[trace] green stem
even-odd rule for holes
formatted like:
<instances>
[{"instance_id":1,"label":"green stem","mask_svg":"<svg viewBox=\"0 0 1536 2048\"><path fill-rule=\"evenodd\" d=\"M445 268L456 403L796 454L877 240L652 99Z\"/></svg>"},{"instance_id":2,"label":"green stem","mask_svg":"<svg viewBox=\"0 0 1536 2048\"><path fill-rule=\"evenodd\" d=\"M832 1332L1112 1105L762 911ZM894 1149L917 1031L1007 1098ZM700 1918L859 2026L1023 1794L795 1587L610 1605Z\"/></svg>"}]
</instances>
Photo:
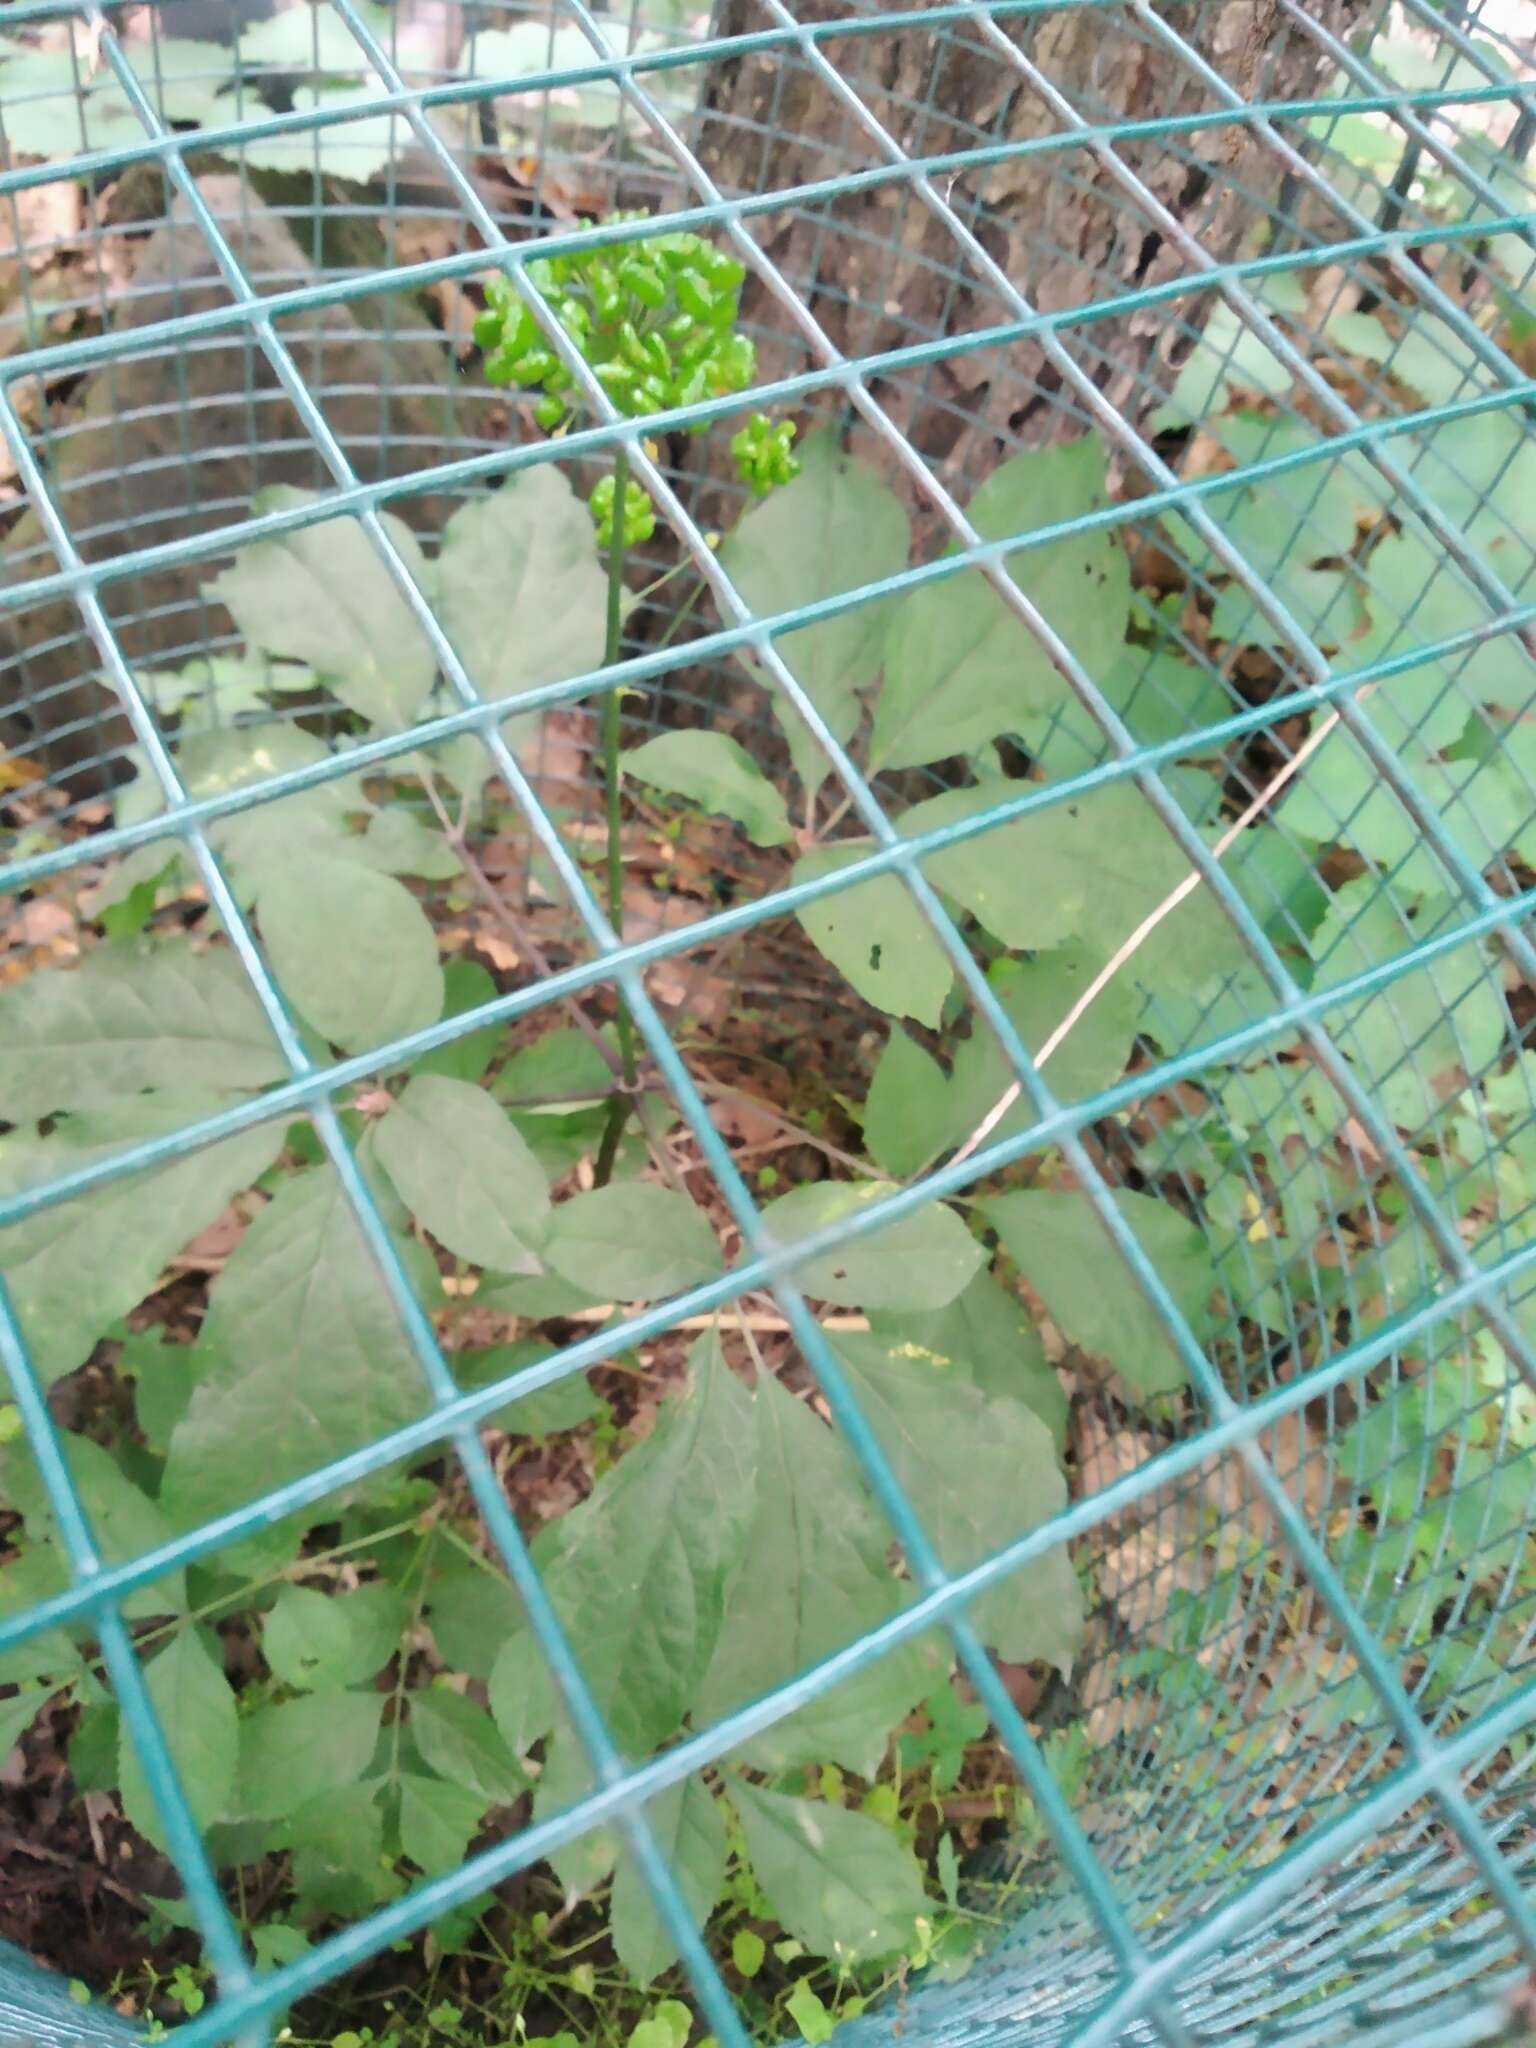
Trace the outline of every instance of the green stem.
<instances>
[{"instance_id":1,"label":"green stem","mask_svg":"<svg viewBox=\"0 0 1536 2048\"><path fill-rule=\"evenodd\" d=\"M617 936L623 937L623 868L620 751L620 689L612 686L605 697L602 732L606 794L608 916ZM604 666L617 662L621 650L625 547L625 501L629 478L627 452L621 445L614 461L613 529L608 551L607 624ZM625 1093L613 1095L594 1171L595 1186L605 1186L610 1178L637 1080L635 1032L628 1005L621 992L618 997L617 1027Z\"/></svg>"}]
</instances>

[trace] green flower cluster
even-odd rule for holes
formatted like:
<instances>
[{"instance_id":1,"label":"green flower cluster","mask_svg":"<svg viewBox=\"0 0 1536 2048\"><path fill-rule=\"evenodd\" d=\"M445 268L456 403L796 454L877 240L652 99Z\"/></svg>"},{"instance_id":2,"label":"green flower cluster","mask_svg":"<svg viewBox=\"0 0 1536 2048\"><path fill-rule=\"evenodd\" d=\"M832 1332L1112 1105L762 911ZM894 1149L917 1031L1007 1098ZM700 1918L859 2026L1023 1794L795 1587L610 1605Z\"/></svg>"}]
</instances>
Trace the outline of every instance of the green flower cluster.
<instances>
[{"instance_id":1,"label":"green flower cluster","mask_svg":"<svg viewBox=\"0 0 1536 2048\"><path fill-rule=\"evenodd\" d=\"M756 413L732 439L730 445L739 476L750 485L754 495L765 495L776 487L790 482L799 473L800 463L791 451L796 429L792 421L772 422L766 414Z\"/></svg>"},{"instance_id":2,"label":"green flower cluster","mask_svg":"<svg viewBox=\"0 0 1536 2048\"><path fill-rule=\"evenodd\" d=\"M745 390L755 372L755 350L750 338L734 332L745 268L695 234L678 232L531 261L527 275L619 409L635 417ZM579 403L572 372L551 347L528 304L505 276L497 275L486 285L487 308L474 325L489 381L543 390L534 416L546 430L556 430Z\"/></svg>"},{"instance_id":3,"label":"green flower cluster","mask_svg":"<svg viewBox=\"0 0 1536 2048\"><path fill-rule=\"evenodd\" d=\"M656 511L648 493L641 484L631 480L625 485L623 520L623 542L626 547L648 540L656 530ZM600 547L607 548L614 538L615 479L611 475L598 480L589 497L589 509L596 524L596 537Z\"/></svg>"},{"instance_id":4,"label":"green flower cluster","mask_svg":"<svg viewBox=\"0 0 1536 2048\"><path fill-rule=\"evenodd\" d=\"M752 340L737 331L744 265L693 233L668 232L530 261L526 275L615 405L634 418L740 392L751 384L757 364ZM569 422L582 402L573 372L551 345L528 303L506 275L497 274L486 284L486 307L473 328L489 381L541 392L533 413L540 426L555 433ZM758 414L730 442L739 475L760 496L799 473L791 450L795 426ZM625 545L651 537L656 513L642 485L626 482L621 523ZM602 545L612 542L617 488L611 477L597 483L588 502ZM613 215L609 223L648 219L640 213ZM696 421L687 430L697 435L709 423Z\"/></svg>"}]
</instances>

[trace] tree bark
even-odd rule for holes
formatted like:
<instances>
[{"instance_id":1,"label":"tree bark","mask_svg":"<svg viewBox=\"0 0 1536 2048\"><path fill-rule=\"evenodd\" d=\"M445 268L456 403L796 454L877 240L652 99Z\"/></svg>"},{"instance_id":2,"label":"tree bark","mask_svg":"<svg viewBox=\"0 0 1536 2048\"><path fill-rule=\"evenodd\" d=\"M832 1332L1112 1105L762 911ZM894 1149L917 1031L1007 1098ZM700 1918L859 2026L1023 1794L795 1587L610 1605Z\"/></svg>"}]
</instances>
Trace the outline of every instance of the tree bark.
<instances>
[{"instance_id":1,"label":"tree bark","mask_svg":"<svg viewBox=\"0 0 1536 2048\"><path fill-rule=\"evenodd\" d=\"M841 354L854 359L942 335L955 339L1017 317L946 224L906 182L891 182L757 216L751 230ZM1035 310L1082 307L1190 271L1189 260L1103 166L1079 144L934 177L935 188ZM910 159L1056 134L1064 124L1028 78L968 23L822 39L825 57ZM1082 432L1089 418L1039 344L1027 339L876 377L872 386L889 416L941 476L980 479L1006 451ZM731 195L792 188L878 163L878 147L803 53L773 49L721 62L707 82L700 151L717 182ZM1046 14L1001 16L998 25L1083 117L1094 124L1200 112L1214 99L1189 66L1118 11L1078 6ZM1224 123L1168 141L1128 139L1116 146L1121 159L1217 262L1261 245L1296 205L1279 159L1246 129ZM1315 92L1324 62L1312 39L1276 27L1272 0L1162 0L1161 16L1250 102ZM1186 300L1067 328L1064 345L1112 402L1135 420L1159 401L1213 301L1196 289ZM744 308L760 324L763 373L789 374L813 362L755 280ZM1313 0L1318 21L1342 31L1368 11L1370 0ZM764 25L755 0L724 0L722 32L746 32ZM848 0L792 0L800 21L831 22L854 12ZM1303 195L1309 219L1329 234L1318 203Z\"/></svg>"}]
</instances>

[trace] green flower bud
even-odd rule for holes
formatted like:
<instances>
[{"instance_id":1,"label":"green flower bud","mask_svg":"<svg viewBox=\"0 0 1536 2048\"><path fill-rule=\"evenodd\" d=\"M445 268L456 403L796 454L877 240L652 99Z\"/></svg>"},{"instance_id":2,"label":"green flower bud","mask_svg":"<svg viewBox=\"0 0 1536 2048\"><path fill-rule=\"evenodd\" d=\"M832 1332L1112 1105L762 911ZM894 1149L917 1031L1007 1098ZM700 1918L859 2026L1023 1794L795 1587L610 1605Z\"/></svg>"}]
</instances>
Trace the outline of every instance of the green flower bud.
<instances>
[{"instance_id":1,"label":"green flower bud","mask_svg":"<svg viewBox=\"0 0 1536 2048\"><path fill-rule=\"evenodd\" d=\"M799 473L800 465L790 449L797 430L794 423L786 420L774 425L766 414L756 413L733 438L730 445L739 476L749 485L755 495L765 495L775 487L788 483Z\"/></svg>"},{"instance_id":2,"label":"green flower bud","mask_svg":"<svg viewBox=\"0 0 1536 2048\"><path fill-rule=\"evenodd\" d=\"M656 521L655 508L643 486L632 480L626 483L623 512L623 539L626 546L637 544L649 539L655 531ZM614 536L615 480L610 474L595 485L589 498L589 510L595 522L597 542L604 548L611 546Z\"/></svg>"},{"instance_id":3,"label":"green flower bud","mask_svg":"<svg viewBox=\"0 0 1536 2048\"><path fill-rule=\"evenodd\" d=\"M675 281L678 301L685 311L701 322L713 324L716 314L716 302L707 284L699 272L688 270L680 273Z\"/></svg>"},{"instance_id":4,"label":"green flower bud","mask_svg":"<svg viewBox=\"0 0 1536 2048\"><path fill-rule=\"evenodd\" d=\"M667 288L664 279L645 262L636 257L622 262L619 269L620 282L648 309L658 310L667 302Z\"/></svg>"}]
</instances>

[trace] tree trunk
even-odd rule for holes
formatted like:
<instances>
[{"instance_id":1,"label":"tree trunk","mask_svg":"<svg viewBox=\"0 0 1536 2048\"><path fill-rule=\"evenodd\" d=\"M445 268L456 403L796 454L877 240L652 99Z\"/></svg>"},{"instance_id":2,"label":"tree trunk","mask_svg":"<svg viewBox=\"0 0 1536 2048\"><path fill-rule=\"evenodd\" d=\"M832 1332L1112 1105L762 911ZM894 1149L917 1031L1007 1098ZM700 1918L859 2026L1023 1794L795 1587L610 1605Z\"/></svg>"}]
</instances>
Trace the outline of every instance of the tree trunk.
<instances>
[{"instance_id":1,"label":"tree trunk","mask_svg":"<svg viewBox=\"0 0 1536 2048\"><path fill-rule=\"evenodd\" d=\"M855 358L942 336L957 338L1017 317L942 219L904 182L896 181L754 217L752 230L839 352ZM1081 307L1190 271L1188 259L1081 144L934 176L935 187L1035 310ZM1064 124L1031 82L971 23L822 39L825 57L910 159L1051 136ZM1081 432L1088 417L1038 343L1027 340L965 352L873 380L887 414L943 477L979 479L1007 450ZM878 147L802 52L771 49L722 62L707 83L700 150L717 181L732 195L790 188L878 163ZM1185 64L1119 12L1083 6L1040 15L999 16L999 27L1092 124L1190 113L1213 106L1210 93ZM1122 141L1117 154L1218 262L1260 246L1296 201L1277 158L1247 131L1224 124L1173 139ZM1159 0L1161 16L1250 101L1314 93L1324 65L1315 42L1277 25L1270 0ZM1064 345L1112 402L1136 420L1158 402L1213 302L1207 291L1178 302L1065 329ZM792 373L814 362L755 280L745 306L761 325L764 374ZM1313 0L1316 17L1336 31L1362 18L1373 0ZM764 25L754 0L725 0L720 29L742 33ZM848 16L849 0L792 0L797 18L812 23Z\"/></svg>"}]
</instances>

